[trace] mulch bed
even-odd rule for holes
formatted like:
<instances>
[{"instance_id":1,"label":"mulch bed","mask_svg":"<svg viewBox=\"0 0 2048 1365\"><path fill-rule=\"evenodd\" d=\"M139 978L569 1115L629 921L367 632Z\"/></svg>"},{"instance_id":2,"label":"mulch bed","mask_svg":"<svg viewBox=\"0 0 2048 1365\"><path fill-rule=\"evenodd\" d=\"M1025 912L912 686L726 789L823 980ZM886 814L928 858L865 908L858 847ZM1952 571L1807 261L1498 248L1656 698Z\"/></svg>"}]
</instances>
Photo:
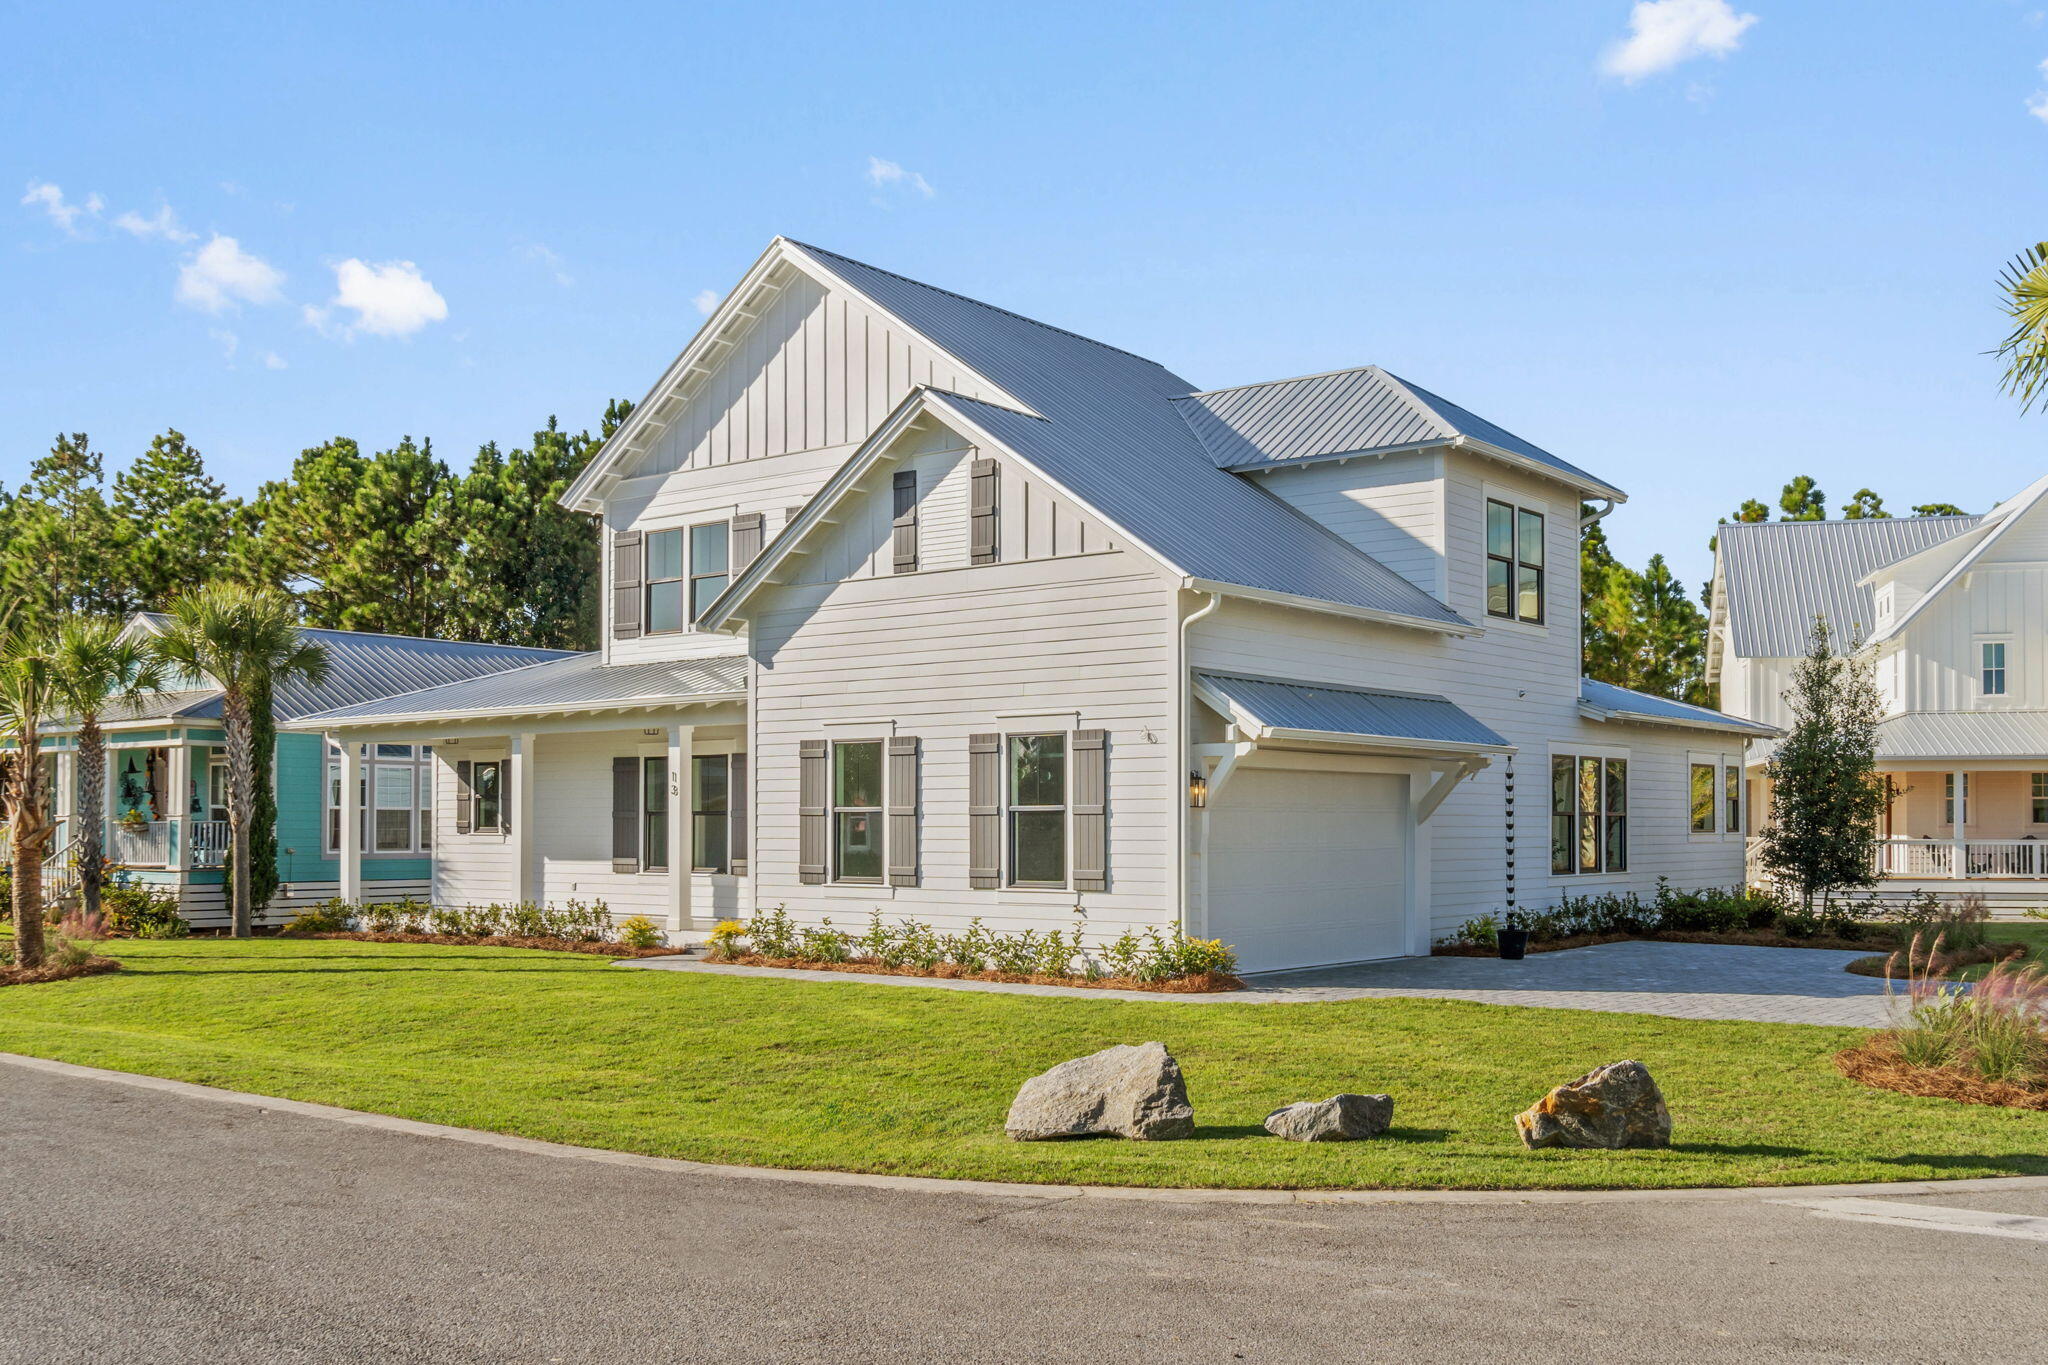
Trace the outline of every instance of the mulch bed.
<instances>
[{"instance_id":1,"label":"mulch bed","mask_svg":"<svg viewBox=\"0 0 2048 1365\"><path fill-rule=\"evenodd\" d=\"M1528 943L1527 952L1531 954L1621 942L1640 941L1673 942L1719 945L1848 950L1892 949L1904 945L1882 933L1854 940L1824 935L1795 938L1773 931L1741 931L1722 933L1657 931L1653 932L1580 935ZM1497 949L1476 945L1444 945L1433 946L1431 955L1481 957L1497 957Z\"/></svg>"},{"instance_id":2,"label":"mulch bed","mask_svg":"<svg viewBox=\"0 0 2048 1365\"><path fill-rule=\"evenodd\" d=\"M2026 945L2014 942L2001 943L1988 943L1979 947L1941 954L1930 967L1923 965L1921 975L1942 978L1963 967L2000 961L2025 955ZM1896 954L1877 954L1848 963L1845 970L1853 974L1879 978L1890 977L1889 965Z\"/></svg>"},{"instance_id":3,"label":"mulch bed","mask_svg":"<svg viewBox=\"0 0 2048 1365\"><path fill-rule=\"evenodd\" d=\"M79 964L64 966L49 964L32 969L0 968L0 987L39 984L117 971L121 965L116 959L94 956Z\"/></svg>"},{"instance_id":4,"label":"mulch bed","mask_svg":"<svg viewBox=\"0 0 2048 1365\"><path fill-rule=\"evenodd\" d=\"M1919 1097L1947 1099L1963 1103L2048 1111L2048 1088L1988 1080L1972 1072L1952 1067L1938 1068L1916 1067L1905 1061L1891 1035L1882 1032L1865 1043L1838 1053L1834 1060L1842 1074L1863 1084Z\"/></svg>"},{"instance_id":5,"label":"mulch bed","mask_svg":"<svg viewBox=\"0 0 2048 1365\"><path fill-rule=\"evenodd\" d=\"M681 955L687 950L677 947L633 948L616 942L572 940L546 937L450 935L360 931L335 931L281 936L325 940L342 940L364 942L498 947L581 953L624 958L636 958Z\"/></svg>"},{"instance_id":6,"label":"mulch bed","mask_svg":"<svg viewBox=\"0 0 2048 1365\"><path fill-rule=\"evenodd\" d=\"M1244 982L1234 975L1211 973L1152 983L1131 978L1088 978L1077 976L1005 973L993 971L969 972L954 964L943 964L931 971L915 967L890 967L867 959L837 963L795 958L774 958L751 953L736 957L707 959L718 964L930 978L1170 993L1210 993L1243 990Z\"/></svg>"}]
</instances>

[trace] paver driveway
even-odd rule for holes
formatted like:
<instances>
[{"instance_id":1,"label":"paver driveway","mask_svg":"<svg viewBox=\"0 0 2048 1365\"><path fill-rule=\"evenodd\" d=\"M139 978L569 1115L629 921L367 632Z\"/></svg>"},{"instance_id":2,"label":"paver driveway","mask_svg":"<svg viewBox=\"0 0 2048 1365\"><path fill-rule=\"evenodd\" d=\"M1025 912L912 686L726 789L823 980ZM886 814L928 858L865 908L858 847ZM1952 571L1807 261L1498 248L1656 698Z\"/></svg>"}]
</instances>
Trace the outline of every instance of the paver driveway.
<instances>
[{"instance_id":1,"label":"paver driveway","mask_svg":"<svg viewBox=\"0 0 2048 1365\"><path fill-rule=\"evenodd\" d=\"M1412 958L1255 976L1246 991L1211 995L1185 995L717 965L692 958L650 958L623 963L628 968L779 976L822 984L860 982L920 988L1136 999L1194 1004L1223 1002L1279 1004L1398 997L1449 998L1496 1004L1664 1015L1671 1017L1881 1027L1891 1020L1882 980L1846 973L1845 964L1868 953L1654 942L1626 942L1531 955L1521 962L1461 957Z\"/></svg>"}]
</instances>

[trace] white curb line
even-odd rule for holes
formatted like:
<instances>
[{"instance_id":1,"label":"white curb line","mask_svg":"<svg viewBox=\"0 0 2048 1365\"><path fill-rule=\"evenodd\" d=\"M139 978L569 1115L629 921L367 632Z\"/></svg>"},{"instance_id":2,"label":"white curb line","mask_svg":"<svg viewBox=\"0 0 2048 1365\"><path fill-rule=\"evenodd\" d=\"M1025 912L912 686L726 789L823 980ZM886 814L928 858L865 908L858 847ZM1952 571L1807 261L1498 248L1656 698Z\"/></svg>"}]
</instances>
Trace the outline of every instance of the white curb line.
<instances>
[{"instance_id":1,"label":"white curb line","mask_svg":"<svg viewBox=\"0 0 2048 1365\"><path fill-rule=\"evenodd\" d=\"M1784 1202L1792 1196L1920 1195L1975 1190L2048 1189L2048 1176L1988 1177L1831 1185L1634 1190L1327 1190L1166 1188L1037 1184L713 1164L576 1146L219 1088L175 1080L1 1052L0 1063L71 1078L111 1082L197 1100L237 1105L414 1136L464 1143L539 1156L577 1160L679 1174L933 1194L964 1194L1052 1201L1080 1198L1161 1203L1368 1205L1423 1203L1460 1204L1598 1203L1680 1200L1754 1200Z\"/></svg>"}]
</instances>

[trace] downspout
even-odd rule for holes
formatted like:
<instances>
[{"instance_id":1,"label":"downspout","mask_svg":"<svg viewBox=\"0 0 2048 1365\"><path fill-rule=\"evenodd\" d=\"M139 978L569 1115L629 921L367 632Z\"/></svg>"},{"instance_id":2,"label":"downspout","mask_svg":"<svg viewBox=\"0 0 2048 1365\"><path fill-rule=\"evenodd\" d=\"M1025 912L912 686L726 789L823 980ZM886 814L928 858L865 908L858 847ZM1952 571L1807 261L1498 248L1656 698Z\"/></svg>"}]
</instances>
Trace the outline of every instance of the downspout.
<instances>
[{"instance_id":1,"label":"downspout","mask_svg":"<svg viewBox=\"0 0 2048 1365\"><path fill-rule=\"evenodd\" d=\"M1589 514L1582 515L1579 521L1579 527L1582 532L1588 527L1604 518L1614 510L1615 504L1611 498L1605 498L1598 500L1602 505Z\"/></svg>"},{"instance_id":2,"label":"downspout","mask_svg":"<svg viewBox=\"0 0 2048 1365\"><path fill-rule=\"evenodd\" d=\"M1193 767L1190 751L1192 718L1194 707L1188 652L1189 627L1218 610L1222 600L1221 592L1210 592L1207 604L1180 619L1176 642L1176 768L1174 774L1174 805L1178 812L1178 841L1176 914L1182 929L1186 931L1189 905L1189 825L1187 779Z\"/></svg>"}]
</instances>

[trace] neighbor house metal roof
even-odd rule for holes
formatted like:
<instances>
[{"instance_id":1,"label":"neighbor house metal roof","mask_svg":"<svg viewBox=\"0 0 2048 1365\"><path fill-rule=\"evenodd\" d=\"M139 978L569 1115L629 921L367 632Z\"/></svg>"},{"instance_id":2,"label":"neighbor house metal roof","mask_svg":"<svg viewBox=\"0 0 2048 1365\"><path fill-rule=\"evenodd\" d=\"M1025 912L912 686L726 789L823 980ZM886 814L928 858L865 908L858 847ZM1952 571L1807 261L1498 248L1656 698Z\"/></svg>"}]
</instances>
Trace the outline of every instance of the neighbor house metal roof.
<instances>
[{"instance_id":1,"label":"neighbor house metal roof","mask_svg":"<svg viewBox=\"0 0 2048 1365\"><path fill-rule=\"evenodd\" d=\"M1327 602L1459 631L1474 628L1449 607L1247 479L1225 472L1177 413L1171 400L1192 394L1194 386L1150 360L815 247L791 243L936 345L1031 408L1025 413L948 393L938 395L1127 536L1192 579Z\"/></svg>"},{"instance_id":2,"label":"neighbor house metal roof","mask_svg":"<svg viewBox=\"0 0 2048 1365\"><path fill-rule=\"evenodd\" d=\"M1805 522L1728 523L1718 528L1717 541L1733 653L1741 657L1785 658L1804 654L1813 618L1823 616L1839 641L1870 634L1875 624L1872 591L1859 582L1872 571L1943 543L1976 528L1983 519L1979 515Z\"/></svg>"},{"instance_id":3,"label":"neighbor house metal roof","mask_svg":"<svg viewBox=\"0 0 2048 1365\"><path fill-rule=\"evenodd\" d=\"M1589 678L1581 678L1581 705L1594 718L1723 730L1764 738L1779 734L1774 727L1707 708L1633 690Z\"/></svg>"},{"instance_id":4,"label":"neighbor house metal roof","mask_svg":"<svg viewBox=\"0 0 2048 1365\"><path fill-rule=\"evenodd\" d=\"M1877 728L1877 756L1879 760L1940 759L1995 759L2036 758L2048 760L2048 711L1997 710L1964 712L1921 712L1898 715L1882 721Z\"/></svg>"},{"instance_id":5,"label":"neighbor house metal roof","mask_svg":"<svg viewBox=\"0 0 2048 1365\"><path fill-rule=\"evenodd\" d=\"M595 652L564 657L471 681L441 686L302 717L293 728L309 729L395 720L442 719L541 714L567 711L620 709L745 696L747 688L747 658L741 655L609 665Z\"/></svg>"},{"instance_id":6,"label":"neighbor house metal roof","mask_svg":"<svg viewBox=\"0 0 2048 1365\"><path fill-rule=\"evenodd\" d=\"M1514 747L1495 732L1445 697L1242 675L1196 671L1196 690L1208 701L1262 731L1288 737L1325 735L1398 741L1405 747L1508 750Z\"/></svg>"},{"instance_id":7,"label":"neighbor house metal roof","mask_svg":"<svg viewBox=\"0 0 2048 1365\"><path fill-rule=\"evenodd\" d=\"M392 695L484 676L541 662L574 656L565 651L428 639L307 627L301 630L302 637L323 647L327 665L326 678L317 684L296 678L277 689L273 710L280 724L316 712L353 705ZM218 720L223 716L223 694L216 688L181 690L111 711L108 720L115 723L173 719ZM168 618L156 613L139 613L139 621L159 630Z\"/></svg>"},{"instance_id":8,"label":"neighbor house metal roof","mask_svg":"<svg viewBox=\"0 0 2048 1365\"><path fill-rule=\"evenodd\" d=\"M1463 436L1563 476L1572 484L1617 498L1621 491L1497 425L1374 365L1348 370L1190 394L1174 401L1176 408L1222 469L1248 471L1335 457L1448 444Z\"/></svg>"}]
</instances>

